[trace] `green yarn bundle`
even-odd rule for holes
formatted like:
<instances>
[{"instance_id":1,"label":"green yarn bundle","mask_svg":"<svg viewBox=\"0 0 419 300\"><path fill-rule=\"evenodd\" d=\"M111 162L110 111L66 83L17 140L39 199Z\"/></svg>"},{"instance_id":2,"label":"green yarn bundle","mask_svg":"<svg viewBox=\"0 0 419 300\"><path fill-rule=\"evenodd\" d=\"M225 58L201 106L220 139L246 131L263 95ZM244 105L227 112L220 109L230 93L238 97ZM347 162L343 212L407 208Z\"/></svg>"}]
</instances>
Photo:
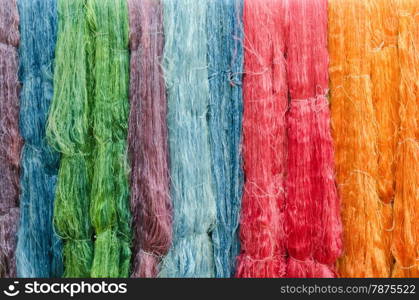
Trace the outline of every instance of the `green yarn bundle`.
<instances>
[{"instance_id":1,"label":"green yarn bundle","mask_svg":"<svg viewBox=\"0 0 419 300\"><path fill-rule=\"evenodd\" d=\"M54 221L55 227L59 235L64 241L63 253L64 263L64 277L90 277L90 272L93 254L92 231L91 225L88 213L89 210L90 178L88 171L88 162L86 158L81 155L77 155L71 156L63 155L61 162L56 193L54 216Z\"/></svg>"},{"instance_id":2,"label":"green yarn bundle","mask_svg":"<svg viewBox=\"0 0 419 300\"><path fill-rule=\"evenodd\" d=\"M128 16L127 5L124 0L58 0L59 23L54 84L54 97L48 121L47 136L50 143L56 150L62 153L62 157L56 194L54 221L57 232L65 240L63 252L66 277L127 277L130 271L131 241L128 176L129 171L126 147L129 106L128 98L129 70L128 31ZM95 239L93 248L93 232L95 232Z\"/></svg>"},{"instance_id":3,"label":"green yarn bundle","mask_svg":"<svg viewBox=\"0 0 419 300\"><path fill-rule=\"evenodd\" d=\"M128 277L131 255L131 239L128 178L129 171L127 157L127 134L129 109L128 92L129 79L128 24L128 12L126 0L87 0L87 12L92 46L95 51L88 56L93 60L94 94L94 102L92 110L93 134L95 141L92 188L90 214L96 237L91 277Z\"/></svg>"},{"instance_id":4,"label":"green yarn bundle","mask_svg":"<svg viewBox=\"0 0 419 300\"><path fill-rule=\"evenodd\" d=\"M60 0L58 2L59 23L56 51L54 85L54 95L48 122L47 134L48 140L53 147L62 153L69 156L76 154L84 154L89 153L90 148L89 121L90 117L89 104L89 99L87 89L87 72L86 45L89 40L88 31L84 7L84 0L74 0L72 1Z\"/></svg>"},{"instance_id":5,"label":"green yarn bundle","mask_svg":"<svg viewBox=\"0 0 419 300\"><path fill-rule=\"evenodd\" d=\"M92 229L89 217L91 176L89 172L90 158L92 151L92 144L90 130L90 108L88 88L88 69L86 50L88 43L88 30L85 13L85 0L58 0L58 13L59 17L56 50L54 82L54 95L50 110L47 128L47 138L50 144L62 155L55 198L54 217L54 224L57 232L64 242L63 254L64 260L64 277L89 277L93 256Z\"/></svg>"}]
</instances>

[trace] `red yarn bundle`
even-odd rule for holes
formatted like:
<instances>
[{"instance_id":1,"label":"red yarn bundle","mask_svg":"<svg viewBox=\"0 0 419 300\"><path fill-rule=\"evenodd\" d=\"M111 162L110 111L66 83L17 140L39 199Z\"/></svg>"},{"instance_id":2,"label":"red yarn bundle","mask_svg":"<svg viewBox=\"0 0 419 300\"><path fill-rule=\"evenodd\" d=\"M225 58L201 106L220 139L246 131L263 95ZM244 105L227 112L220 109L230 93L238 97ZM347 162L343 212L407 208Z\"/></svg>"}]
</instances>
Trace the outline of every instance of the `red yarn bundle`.
<instances>
[{"instance_id":1,"label":"red yarn bundle","mask_svg":"<svg viewBox=\"0 0 419 300\"><path fill-rule=\"evenodd\" d=\"M238 258L236 277L281 277L285 275L286 264L283 225L283 210L285 197L284 186L286 154L286 145L285 116L288 101L284 52L285 48L283 27L284 17L284 0L244 0L244 14L243 19L245 34L244 46L245 50L244 63L245 72L243 82L244 104L243 127L243 150L245 183L242 207L240 232L242 252Z\"/></svg>"},{"instance_id":2,"label":"red yarn bundle","mask_svg":"<svg viewBox=\"0 0 419 300\"><path fill-rule=\"evenodd\" d=\"M245 179L245 189L242 206L241 229L242 252L238 259L237 277L335 277L334 264L342 250L340 207L334 176L333 146L331 134L329 105L327 97L328 87L327 12L327 0L282 0L256 1L244 0L245 53L243 142ZM288 111L288 88L290 99Z\"/></svg>"},{"instance_id":3,"label":"red yarn bundle","mask_svg":"<svg viewBox=\"0 0 419 300\"><path fill-rule=\"evenodd\" d=\"M287 10L289 17L287 52L288 79L291 100L290 109L287 116L288 150L287 178L286 182L287 196L285 214L285 228L289 258L287 266L287 277L335 277L333 265L342 250L339 200L334 179L333 148L329 122L330 118L327 98L328 84L327 20L327 0L294 0L288 2Z\"/></svg>"}]
</instances>

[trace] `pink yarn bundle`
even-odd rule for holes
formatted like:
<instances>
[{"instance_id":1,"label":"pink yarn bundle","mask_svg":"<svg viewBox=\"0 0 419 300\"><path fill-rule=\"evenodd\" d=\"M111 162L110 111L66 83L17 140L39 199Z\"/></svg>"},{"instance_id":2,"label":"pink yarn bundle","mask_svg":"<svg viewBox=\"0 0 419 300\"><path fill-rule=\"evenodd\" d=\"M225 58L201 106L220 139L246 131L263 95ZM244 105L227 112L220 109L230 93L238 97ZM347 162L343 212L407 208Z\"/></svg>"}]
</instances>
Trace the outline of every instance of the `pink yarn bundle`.
<instances>
[{"instance_id":1,"label":"pink yarn bundle","mask_svg":"<svg viewBox=\"0 0 419 300\"><path fill-rule=\"evenodd\" d=\"M283 219L283 210L285 198L284 186L286 154L286 138L285 115L288 103L284 51L285 47L283 29L284 13L284 0L245 0L243 21L245 33L244 48L244 64L245 72L243 82L244 104L243 127L243 150L245 181L244 194L242 204L240 234L242 251L238 259L236 277L284 277L286 267L286 254L284 244Z\"/></svg>"},{"instance_id":2,"label":"pink yarn bundle","mask_svg":"<svg viewBox=\"0 0 419 300\"><path fill-rule=\"evenodd\" d=\"M288 143L288 173L286 182L287 196L285 215L285 230L287 238L288 259L287 272L288 277L335 277L333 265L342 249L339 199L334 179L333 148L330 130L330 116L327 97L328 85L327 19L327 0L294 0L287 2L289 19L287 59L289 88L291 100L290 107L287 117Z\"/></svg>"},{"instance_id":3,"label":"pink yarn bundle","mask_svg":"<svg viewBox=\"0 0 419 300\"><path fill-rule=\"evenodd\" d=\"M19 43L19 17L17 8L17 4L15 0L2 1L0 5L0 278L8 278L16 276L15 252L16 244L16 234L18 226L19 216L19 186L20 156L22 143L22 139L19 133L19 100L18 93L19 89L18 74L18 52L17 48Z\"/></svg>"},{"instance_id":4,"label":"pink yarn bundle","mask_svg":"<svg viewBox=\"0 0 419 300\"><path fill-rule=\"evenodd\" d=\"M164 36L163 38L162 5L160 1L152 0L129 0L131 64L130 90L131 112L130 110L128 139L131 167L131 207L133 218L133 225L135 229L133 272L132 277L156 277L158 273L158 267L162 257L166 254L170 247L172 240L172 225L171 202L169 194L169 174L167 124L166 120L167 108L165 85L161 68L161 58L163 54Z\"/></svg>"}]
</instances>

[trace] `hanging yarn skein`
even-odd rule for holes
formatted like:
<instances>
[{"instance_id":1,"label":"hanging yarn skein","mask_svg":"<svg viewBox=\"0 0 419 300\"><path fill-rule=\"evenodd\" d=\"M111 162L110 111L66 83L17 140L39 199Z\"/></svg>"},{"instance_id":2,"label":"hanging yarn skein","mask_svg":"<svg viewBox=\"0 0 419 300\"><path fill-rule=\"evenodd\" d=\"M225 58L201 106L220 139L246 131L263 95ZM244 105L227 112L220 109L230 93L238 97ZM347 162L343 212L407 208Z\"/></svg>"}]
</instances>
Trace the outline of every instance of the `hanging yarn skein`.
<instances>
[{"instance_id":1,"label":"hanging yarn skein","mask_svg":"<svg viewBox=\"0 0 419 300\"><path fill-rule=\"evenodd\" d=\"M243 184L243 175L241 157L242 99L242 91L243 53L242 41L243 31L242 20L243 0L224 0L222 1L208 1L207 13L208 65L209 87L210 92L209 105L209 119L211 156L213 180L217 205L217 220L212 236L214 251L216 277L230 277L234 275L236 258L239 252L238 227Z\"/></svg>"},{"instance_id":2,"label":"hanging yarn skein","mask_svg":"<svg viewBox=\"0 0 419 300\"><path fill-rule=\"evenodd\" d=\"M130 111L128 137L131 171L131 209L133 217L133 227L135 232L133 277L156 277L158 273L158 266L163 256L167 254L172 240L172 224L171 205L169 189L168 148L167 123L166 119L167 107L165 85L161 67L161 60L164 44L162 12L162 5L160 1L152 0L129 0L131 67L130 72Z\"/></svg>"},{"instance_id":3,"label":"hanging yarn skein","mask_svg":"<svg viewBox=\"0 0 419 300\"><path fill-rule=\"evenodd\" d=\"M386 249L390 249L391 245L391 232L393 229L393 218L392 205L394 197L396 158L396 153L398 138L399 118L398 114L399 100L400 70L397 45L398 37L398 11L394 0L370 0L371 8L371 13L374 17L371 20L371 30L372 34L371 39L371 72L372 98L377 126L377 148L378 170L377 174L378 194L384 206L382 215L380 217L380 222L388 233L384 236L383 245ZM390 264L392 264L392 259L390 258Z\"/></svg>"},{"instance_id":4,"label":"hanging yarn skein","mask_svg":"<svg viewBox=\"0 0 419 300\"><path fill-rule=\"evenodd\" d=\"M291 101L287 117L288 143L288 173L286 182L287 192L285 215L285 230L287 237L287 248L289 256L287 267L287 277L335 277L333 265L340 254L342 250L340 211L340 205L334 178L333 149L330 127L330 116L327 97L328 87L327 17L327 0L292 0L287 2L287 9L289 16L289 23L287 49L287 67L288 81Z\"/></svg>"},{"instance_id":5,"label":"hanging yarn skein","mask_svg":"<svg viewBox=\"0 0 419 300\"><path fill-rule=\"evenodd\" d=\"M331 0L329 4L329 50L331 61L329 71L330 76L331 96L332 126L336 151L335 158L337 176L342 204L342 217L345 252L338 262L338 271L342 277L386 277L390 276L391 255L388 247L389 231L387 220L392 208L380 200L378 186L378 156L377 151L379 138L378 131L378 125L373 104L373 91L371 77L371 55L372 51L371 20L377 16L372 15L371 2L360 0Z\"/></svg>"},{"instance_id":6,"label":"hanging yarn skein","mask_svg":"<svg viewBox=\"0 0 419 300\"><path fill-rule=\"evenodd\" d=\"M243 120L243 151L245 182L240 225L241 254L238 258L236 277L284 277L286 269L285 236L283 230L283 212L285 197L286 128L285 119L285 114L288 107L288 93L286 77L284 22L285 1L279 0L244 0L243 22L245 35L244 42L244 63L243 96L244 109Z\"/></svg>"},{"instance_id":7,"label":"hanging yarn skein","mask_svg":"<svg viewBox=\"0 0 419 300\"><path fill-rule=\"evenodd\" d=\"M58 0L58 32L55 56L54 83L54 94L47 123L47 139L54 149L62 154L61 159L55 196L54 217L54 223L56 231L63 240L64 277L90 277L90 273L93 255L92 230L89 214L91 179L90 163L92 151L92 142L90 136L90 131L91 81L89 75L90 66L88 64L87 57L89 45L88 31L85 12L85 0Z\"/></svg>"},{"instance_id":8,"label":"hanging yarn skein","mask_svg":"<svg viewBox=\"0 0 419 300\"><path fill-rule=\"evenodd\" d=\"M94 82L94 94L92 115L93 131L95 142L92 185L90 214L95 233L94 256L91 273L91 277L128 277L130 269L131 251L131 216L129 206L129 197L128 176L129 170L127 156L127 139L129 104L128 100L129 76L128 27L128 8L125 0L87 0L86 7L90 31Z\"/></svg>"},{"instance_id":9,"label":"hanging yarn skein","mask_svg":"<svg viewBox=\"0 0 419 300\"><path fill-rule=\"evenodd\" d=\"M165 45L163 65L166 84L167 88L169 141L170 161L171 195L173 206L173 243L169 252L163 261L159 277L214 277L215 270L213 248L210 236L216 220L216 203L213 189L210 152L209 133L207 118L209 99L209 88L208 77L206 19L207 0L200 1L190 0L163 0Z\"/></svg>"},{"instance_id":10,"label":"hanging yarn skein","mask_svg":"<svg viewBox=\"0 0 419 300\"><path fill-rule=\"evenodd\" d=\"M20 157L22 140L19 134L18 120L19 118L19 109L18 92L19 88L18 75L18 60L17 49L19 42L19 33L18 29L19 23L17 4L15 0L3 1L0 7L0 116L0 185L1 189L0 196L0 278L4 278L16 277L16 265L15 258L16 238L19 216L19 179Z\"/></svg>"},{"instance_id":11,"label":"hanging yarn skein","mask_svg":"<svg viewBox=\"0 0 419 300\"><path fill-rule=\"evenodd\" d=\"M53 228L53 208L55 189L59 164L59 155L46 143L45 132L48 111L53 95L53 78L52 71L57 31L57 13L56 0L37 1L27 0L19 0L18 5L20 17L20 26L21 40L19 49L20 71L20 79L23 84L20 96L20 131L25 143L22 154L21 192L20 199L20 222L16 252L17 276L26 278L31 277L61 277L63 268L61 252L61 242Z\"/></svg>"},{"instance_id":12,"label":"hanging yarn skein","mask_svg":"<svg viewBox=\"0 0 419 300\"><path fill-rule=\"evenodd\" d=\"M394 226L391 249L395 262L392 272L392 277L419 277L419 262L418 258L419 250L419 214L418 210L419 200L419 175L418 171L419 159L419 128L418 123L419 73L418 69L419 61L419 2L414 0L398 1L399 28L398 49L400 72L400 82L399 91L400 103L399 108L400 128L396 159L397 163L396 172L396 183L394 205Z\"/></svg>"}]
</instances>

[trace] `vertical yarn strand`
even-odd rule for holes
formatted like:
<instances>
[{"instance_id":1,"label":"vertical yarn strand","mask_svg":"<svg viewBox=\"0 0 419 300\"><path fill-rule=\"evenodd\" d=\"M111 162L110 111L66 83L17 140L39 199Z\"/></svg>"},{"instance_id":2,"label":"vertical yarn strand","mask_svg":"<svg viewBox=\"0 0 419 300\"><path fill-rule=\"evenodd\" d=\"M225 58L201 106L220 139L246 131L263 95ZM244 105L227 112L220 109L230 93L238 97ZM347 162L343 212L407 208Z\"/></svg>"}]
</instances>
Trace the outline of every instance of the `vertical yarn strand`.
<instances>
[{"instance_id":1,"label":"vertical yarn strand","mask_svg":"<svg viewBox=\"0 0 419 300\"><path fill-rule=\"evenodd\" d=\"M418 190L419 184L419 174L417 170L419 163L419 144L418 139L419 135L418 124L419 73L418 69L419 59L419 2L410 0L398 1L399 29L398 50L400 69L400 81L399 92L400 102L399 111L400 125L396 159L397 163L396 172L396 184L394 204L394 226L391 249L395 262L392 272L392 277L419 277L419 264L418 260L419 248L419 228L418 221L419 215L417 206L419 202Z\"/></svg>"},{"instance_id":2,"label":"vertical yarn strand","mask_svg":"<svg viewBox=\"0 0 419 300\"><path fill-rule=\"evenodd\" d=\"M398 10L394 0L371 0L372 20L372 37L371 70L372 92L373 101L378 128L378 190L381 201L390 205L394 197L396 157L396 149L398 138L399 116L398 117L399 96L398 89L400 82L400 67L398 64L398 18L397 14ZM390 216L388 221L390 229L392 221Z\"/></svg>"},{"instance_id":3,"label":"vertical yarn strand","mask_svg":"<svg viewBox=\"0 0 419 300\"><path fill-rule=\"evenodd\" d=\"M400 70L398 52L398 24L397 7L395 1L391 0L371 0L371 13L373 17L371 20L372 41L371 50L371 71L372 99L375 112L375 119L377 123L377 157L378 161L377 184L378 194L383 205L383 210L379 220L387 234L383 235L383 247L390 250L393 225L393 204L395 188L396 149L397 147L399 123L398 109L399 105L399 96L398 89L400 82ZM389 255L387 258L392 265L392 259Z\"/></svg>"},{"instance_id":4,"label":"vertical yarn strand","mask_svg":"<svg viewBox=\"0 0 419 300\"><path fill-rule=\"evenodd\" d=\"M243 22L245 35L244 42L244 63L243 96L244 109L243 120L243 151L245 182L240 225L241 254L238 258L236 277L283 277L286 271L285 246L285 238L283 230L283 212L285 197L285 189L286 133L285 114L288 107L288 93L286 75L284 24L284 16L285 2L280 0L244 0Z\"/></svg>"},{"instance_id":5,"label":"vertical yarn strand","mask_svg":"<svg viewBox=\"0 0 419 300\"><path fill-rule=\"evenodd\" d=\"M208 1L207 15L208 61L208 71L210 92L209 105L209 118L212 172L217 205L217 221L212 235L214 250L216 277L229 277L234 274L236 257L239 251L238 234L238 226L243 184L243 175L241 163L241 153L240 149L241 137L242 107L242 93L241 82L243 63L242 34L243 36L242 18L243 0L224 0L222 1Z\"/></svg>"},{"instance_id":6,"label":"vertical yarn strand","mask_svg":"<svg viewBox=\"0 0 419 300\"><path fill-rule=\"evenodd\" d=\"M21 213L16 254L17 266L17 276L22 277L60 277L62 273L61 241L55 233L53 226L53 210L55 187L59 164L59 155L46 143L45 132L48 111L53 95L53 63L57 30L57 13L56 0L38 1L18 0L20 19L21 42L19 48L20 70L20 78L23 84L20 96L20 131L25 141L22 158L21 192L20 199Z\"/></svg>"},{"instance_id":7,"label":"vertical yarn strand","mask_svg":"<svg viewBox=\"0 0 419 300\"><path fill-rule=\"evenodd\" d=\"M0 193L0 278L6 277L16 277L16 263L15 259L16 239L16 233L18 225L19 215L19 184L20 156L22 140L19 134L18 120L19 118L19 108L18 91L19 87L18 78L18 60L17 49L19 42L19 30L18 32L19 19L16 0L9 0L3 2L0 6L0 121L0 186L2 190Z\"/></svg>"},{"instance_id":8,"label":"vertical yarn strand","mask_svg":"<svg viewBox=\"0 0 419 300\"><path fill-rule=\"evenodd\" d=\"M340 212L340 206L334 179L333 148L329 124L330 120L328 101L326 97L328 90L327 16L327 0L306 1L302 0L293 0L288 2L289 22L287 52L288 81L291 101L287 117L288 143L287 196L285 214L285 228L287 236L287 248L289 256L287 273L287 277L335 277L333 264L342 251Z\"/></svg>"},{"instance_id":9,"label":"vertical yarn strand","mask_svg":"<svg viewBox=\"0 0 419 300\"><path fill-rule=\"evenodd\" d=\"M377 185L378 163L377 147L378 143L378 130L372 95L371 68L371 21L372 17L371 2L359 0L348 0L340 1L334 0L329 2L329 49L331 60L330 68L331 92L332 126L336 150L335 158L339 188L342 201L342 220L344 227L343 236L345 248L344 255L339 259L338 268L340 275L344 277L389 277L391 253L386 245L389 234L383 216L389 213L389 207L380 201Z\"/></svg>"},{"instance_id":10,"label":"vertical yarn strand","mask_svg":"<svg viewBox=\"0 0 419 300\"><path fill-rule=\"evenodd\" d=\"M131 106L128 137L131 168L131 209L133 216L133 225L135 233L133 272L133 277L157 277L160 260L169 250L172 239L172 225L171 204L169 192L168 148L167 123L166 118L167 112L166 91L161 66L164 42L162 12L162 5L160 1L152 0L129 0L131 62L130 91L130 100Z\"/></svg>"},{"instance_id":11,"label":"vertical yarn strand","mask_svg":"<svg viewBox=\"0 0 419 300\"><path fill-rule=\"evenodd\" d=\"M91 177L90 170L90 159L92 143L89 134L89 126L90 108L88 90L88 68L87 59L88 35L84 0L58 0L58 33L55 55L54 86L54 93L47 124L47 137L50 144L57 151L61 153L61 159L55 196L54 217L54 223L57 233L63 240L64 277L90 277L90 271L93 257L92 230L89 214Z\"/></svg>"},{"instance_id":12,"label":"vertical yarn strand","mask_svg":"<svg viewBox=\"0 0 419 300\"><path fill-rule=\"evenodd\" d=\"M163 65L167 90L170 163L171 195L173 206L173 241L171 249L163 261L159 277L214 277L214 260L213 247L210 236L216 220L216 205L212 181L209 133L207 118L209 99L209 89L207 63L207 49L206 16L207 0L163 0L165 45Z\"/></svg>"},{"instance_id":13,"label":"vertical yarn strand","mask_svg":"<svg viewBox=\"0 0 419 300\"><path fill-rule=\"evenodd\" d=\"M92 111L92 129L95 140L94 159L92 163L93 170L90 215L95 232L94 255L91 273L91 277L127 277L130 271L131 249L131 217L129 207L129 200L127 146L126 141L127 137L129 105L128 98L129 72L128 32L128 8L125 0L87 0L86 8L88 19L91 43L93 72L92 77L94 87Z\"/></svg>"}]
</instances>

